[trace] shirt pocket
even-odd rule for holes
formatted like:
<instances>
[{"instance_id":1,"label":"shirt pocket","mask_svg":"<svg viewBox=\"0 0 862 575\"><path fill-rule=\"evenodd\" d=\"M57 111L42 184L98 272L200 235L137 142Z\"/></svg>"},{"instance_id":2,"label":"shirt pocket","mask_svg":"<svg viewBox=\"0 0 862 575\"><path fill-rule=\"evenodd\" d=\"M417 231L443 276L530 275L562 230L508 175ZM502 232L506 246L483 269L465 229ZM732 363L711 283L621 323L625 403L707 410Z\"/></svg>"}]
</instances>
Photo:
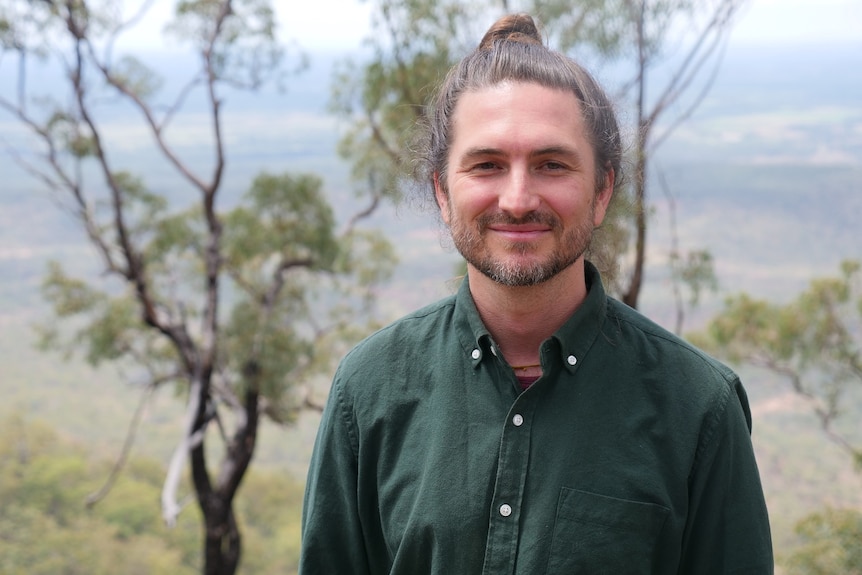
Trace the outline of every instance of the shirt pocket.
<instances>
[{"instance_id":1,"label":"shirt pocket","mask_svg":"<svg viewBox=\"0 0 862 575\"><path fill-rule=\"evenodd\" d=\"M652 573L656 542L669 510L661 505L614 498L564 487L561 489L546 575L590 574L636 575Z\"/></svg>"}]
</instances>

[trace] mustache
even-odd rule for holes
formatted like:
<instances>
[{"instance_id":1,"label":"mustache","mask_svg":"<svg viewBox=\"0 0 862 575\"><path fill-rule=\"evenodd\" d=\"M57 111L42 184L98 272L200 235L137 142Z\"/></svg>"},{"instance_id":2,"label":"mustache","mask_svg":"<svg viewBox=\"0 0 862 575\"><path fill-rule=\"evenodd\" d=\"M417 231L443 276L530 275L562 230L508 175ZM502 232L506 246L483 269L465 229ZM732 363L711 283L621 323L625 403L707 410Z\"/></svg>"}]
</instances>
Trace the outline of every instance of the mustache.
<instances>
[{"instance_id":1,"label":"mustache","mask_svg":"<svg viewBox=\"0 0 862 575\"><path fill-rule=\"evenodd\" d=\"M501 212L488 213L478 217L476 221L481 230L491 225L500 224L512 225L535 224L542 224L554 229L558 229L561 225L558 218L549 213L536 211L530 212L522 217L515 217L505 212Z\"/></svg>"}]
</instances>

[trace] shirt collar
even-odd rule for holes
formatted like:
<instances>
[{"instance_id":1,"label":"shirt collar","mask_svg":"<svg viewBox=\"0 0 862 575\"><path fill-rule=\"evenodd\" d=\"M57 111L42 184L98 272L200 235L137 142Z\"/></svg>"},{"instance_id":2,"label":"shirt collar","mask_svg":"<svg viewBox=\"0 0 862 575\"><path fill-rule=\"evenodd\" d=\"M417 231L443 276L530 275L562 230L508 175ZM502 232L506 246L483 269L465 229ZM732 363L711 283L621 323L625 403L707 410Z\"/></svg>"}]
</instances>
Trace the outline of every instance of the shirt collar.
<instances>
[{"instance_id":1,"label":"shirt collar","mask_svg":"<svg viewBox=\"0 0 862 575\"><path fill-rule=\"evenodd\" d=\"M493 346L490 334L481 320L470 291L468 278L465 276L456 295L455 306L455 319L458 335L465 353L472 363L474 368L478 367L486 353L492 353Z\"/></svg>"},{"instance_id":2,"label":"shirt collar","mask_svg":"<svg viewBox=\"0 0 862 575\"><path fill-rule=\"evenodd\" d=\"M607 297L602 283L600 274L593 264L585 261L585 276L588 293L583 303L558 331L552 336L558 343L563 367L573 373L587 355L598 335L605 320L607 312Z\"/></svg>"},{"instance_id":3,"label":"shirt collar","mask_svg":"<svg viewBox=\"0 0 862 575\"><path fill-rule=\"evenodd\" d=\"M586 356L598 334L606 316L606 296L599 272L591 262L585 262L585 276L588 293L586 298L579 308L551 338L557 342L555 347L560 355L559 359L564 369L574 372ZM456 324L458 336L465 354L474 367L478 367L487 353L495 354L494 346L489 332L481 320L470 291L466 276L456 295L454 320Z\"/></svg>"}]
</instances>

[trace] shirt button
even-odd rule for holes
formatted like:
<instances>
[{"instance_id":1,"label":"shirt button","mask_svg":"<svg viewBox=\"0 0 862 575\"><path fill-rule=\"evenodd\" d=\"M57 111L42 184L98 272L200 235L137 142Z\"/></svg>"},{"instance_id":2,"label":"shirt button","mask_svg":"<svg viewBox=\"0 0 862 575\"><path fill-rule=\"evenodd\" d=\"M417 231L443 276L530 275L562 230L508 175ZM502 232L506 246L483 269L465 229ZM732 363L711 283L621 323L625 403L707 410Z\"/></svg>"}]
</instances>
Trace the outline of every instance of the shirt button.
<instances>
[{"instance_id":1,"label":"shirt button","mask_svg":"<svg viewBox=\"0 0 862 575\"><path fill-rule=\"evenodd\" d=\"M520 414L515 414L512 419L513 424L517 427L521 426L523 424L524 420L523 416Z\"/></svg>"},{"instance_id":2,"label":"shirt button","mask_svg":"<svg viewBox=\"0 0 862 575\"><path fill-rule=\"evenodd\" d=\"M574 366L577 362L577 358L573 355L569 355L567 359L568 364Z\"/></svg>"},{"instance_id":3,"label":"shirt button","mask_svg":"<svg viewBox=\"0 0 862 575\"><path fill-rule=\"evenodd\" d=\"M504 504L500 506L499 510L500 514L504 517L508 517L512 514L512 510L511 506L507 504Z\"/></svg>"},{"instance_id":4,"label":"shirt button","mask_svg":"<svg viewBox=\"0 0 862 575\"><path fill-rule=\"evenodd\" d=\"M475 360L480 358L481 353L479 349L474 349L471 354L471 357Z\"/></svg>"}]
</instances>

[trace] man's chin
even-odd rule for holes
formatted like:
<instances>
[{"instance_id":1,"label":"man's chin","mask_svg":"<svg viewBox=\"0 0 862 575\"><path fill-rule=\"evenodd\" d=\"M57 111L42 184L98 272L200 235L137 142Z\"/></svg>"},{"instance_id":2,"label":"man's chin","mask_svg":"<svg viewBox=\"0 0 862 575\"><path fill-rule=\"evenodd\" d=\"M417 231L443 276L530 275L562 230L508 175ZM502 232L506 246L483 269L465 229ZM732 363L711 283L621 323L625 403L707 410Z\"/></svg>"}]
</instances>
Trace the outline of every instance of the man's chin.
<instances>
[{"instance_id":1,"label":"man's chin","mask_svg":"<svg viewBox=\"0 0 862 575\"><path fill-rule=\"evenodd\" d=\"M510 287L530 287L544 282L556 275L556 271L541 265L536 265L535 261L529 265L497 262L491 263L486 263L475 267L484 275L496 283Z\"/></svg>"}]
</instances>

